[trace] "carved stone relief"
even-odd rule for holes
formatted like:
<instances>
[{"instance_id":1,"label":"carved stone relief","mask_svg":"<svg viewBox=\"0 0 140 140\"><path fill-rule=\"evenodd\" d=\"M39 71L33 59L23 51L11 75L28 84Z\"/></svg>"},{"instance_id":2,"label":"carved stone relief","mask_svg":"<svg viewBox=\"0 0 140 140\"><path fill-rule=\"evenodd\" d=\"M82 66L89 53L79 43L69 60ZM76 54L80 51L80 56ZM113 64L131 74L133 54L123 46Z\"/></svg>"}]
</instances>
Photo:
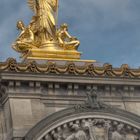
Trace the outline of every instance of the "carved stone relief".
<instances>
[{"instance_id":1,"label":"carved stone relief","mask_svg":"<svg viewBox=\"0 0 140 140\"><path fill-rule=\"evenodd\" d=\"M140 140L140 130L122 122L114 121L115 120L99 119L82 119L80 120L75 120L75 121L64 124L56 128L44 136L41 140Z\"/></svg>"}]
</instances>

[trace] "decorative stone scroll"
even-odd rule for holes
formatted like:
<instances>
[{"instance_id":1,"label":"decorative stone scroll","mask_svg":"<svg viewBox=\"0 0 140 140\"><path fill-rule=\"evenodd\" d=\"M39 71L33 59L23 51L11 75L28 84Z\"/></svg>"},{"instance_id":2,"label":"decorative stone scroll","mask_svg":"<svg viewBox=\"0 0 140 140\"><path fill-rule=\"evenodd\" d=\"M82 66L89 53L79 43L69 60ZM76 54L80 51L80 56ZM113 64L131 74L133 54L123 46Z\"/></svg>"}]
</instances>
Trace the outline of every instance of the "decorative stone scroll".
<instances>
[{"instance_id":1,"label":"decorative stone scroll","mask_svg":"<svg viewBox=\"0 0 140 140\"><path fill-rule=\"evenodd\" d=\"M105 119L85 118L87 119L82 119L69 122L70 123L65 123L62 125L52 130L44 136L41 140L140 140L140 130L129 125L121 122L112 120Z\"/></svg>"},{"instance_id":2,"label":"decorative stone scroll","mask_svg":"<svg viewBox=\"0 0 140 140\"><path fill-rule=\"evenodd\" d=\"M109 77L119 77L136 78L140 78L140 69L130 69L128 65L126 64L123 65L119 68L113 68L112 65L108 64L104 64L102 67L94 66L94 64L92 64L86 63L85 65L81 66L77 66L74 62L70 62L70 61L63 65L59 65L53 61L49 61L48 63L42 64L38 64L34 61L32 62L22 63L18 63L15 59L11 58L6 61L7 62L0 63L0 71L2 72L6 71L11 72L18 72L16 73L22 72L31 73L29 72L36 73L40 73L47 74L51 73L56 74L68 74L83 76L90 76Z\"/></svg>"}]
</instances>

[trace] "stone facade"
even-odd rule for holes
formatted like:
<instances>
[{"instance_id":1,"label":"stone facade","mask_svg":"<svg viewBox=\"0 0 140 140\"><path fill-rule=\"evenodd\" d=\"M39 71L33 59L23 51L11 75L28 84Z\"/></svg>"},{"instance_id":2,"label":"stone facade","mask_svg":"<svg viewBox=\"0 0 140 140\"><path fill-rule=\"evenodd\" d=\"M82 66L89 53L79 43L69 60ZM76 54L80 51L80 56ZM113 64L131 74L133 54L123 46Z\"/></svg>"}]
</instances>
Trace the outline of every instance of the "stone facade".
<instances>
[{"instance_id":1,"label":"stone facade","mask_svg":"<svg viewBox=\"0 0 140 140\"><path fill-rule=\"evenodd\" d=\"M111 118L107 115L103 114L104 117L99 117L100 113L93 115L86 116L86 112L82 118L78 119L74 117L73 122L69 117L67 123L62 122L59 126L54 127L55 131L60 126L62 132L63 127L66 123L68 133L64 138L52 130L40 138L40 140L44 140L57 139L63 139L70 140L75 135L81 133L87 137L87 139L96 140L96 139L105 140L121 140L125 138L132 140L139 140L139 134L138 134L140 127L139 121L140 111L140 71L137 69L131 69L126 65L124 65L120 68L112 68L112 66L108 64L101 66L97 66L97 64L93 64L85 62L67 62L63 61L59 62L49 61L47 65L42 64L44 63L38 64L34 62L24 63L18 63L13 59L9 59L8 61L0 64L0 109L0 140L20 140L24 138L31 130L34 126L38 124L38 130L40 126L40 121L52 115L56 112L59 114L60 110L67 109L76 105L80 104L84 104L87 99L86 93L92 89L96 91L100 101L114 108L123 110L123 111L128 113L128 120L122 118L115 119ZM102 132L102 138L91 138L89 126L84 127L91 122L91 127L94 127L95 131L94 133ZM108 127L106 130L106 123L109 122L110 129L107 136ZM53 136L53 138L48 138L53 131L57 137ZM120 133L119 126L123 129L123 133ZM78 128L74 128L77 126L73 124L77 124L78 122ZM131 129L131 133L125 133ZM117 134L120 139L115 138ZM134 117L129 118L129 115ZM101 119L100 124L98 121ZM81 138L84 140L84 136ZM67 125L71 122L72 124ZM121 119L123 120L121 124ZM94 124L95 120L97 122ZM39 138L34 138L39 140Z\"/></svg>"}]
</instances>

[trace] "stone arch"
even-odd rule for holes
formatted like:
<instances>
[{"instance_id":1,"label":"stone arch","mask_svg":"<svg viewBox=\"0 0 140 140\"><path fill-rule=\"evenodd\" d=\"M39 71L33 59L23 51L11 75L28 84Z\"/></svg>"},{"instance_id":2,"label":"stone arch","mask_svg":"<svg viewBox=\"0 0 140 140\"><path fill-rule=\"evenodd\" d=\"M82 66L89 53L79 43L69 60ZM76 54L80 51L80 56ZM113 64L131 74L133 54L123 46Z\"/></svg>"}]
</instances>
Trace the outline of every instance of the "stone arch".
<instances>
[{"instance_id":1,"label":"stone arch","mask_svg":"<svg viewBox=\"0 0 140 140\"><path fill-rule=\"evenodd\" d=\"M70 108L54 113L41 121L28 132L24 139L25 140L52 140L65 139L67 140L67 138L76 135L76 133L80 133L87 136L86 140L87 139L93 135L96 138L89 138L92 140L98 140L99 137L102 137L102 139L100 138L99 139L103 140L113 140L112 138L116 133L126 139L130 136L130 140L140 140L140 117L129 112L122 110L110 107L90 108L92 107L82 106L79 106ZM94 130L93 134L90 130L92 130L88 127L91 126ZM120 127L122 132L117 132L120 130L118 130ZM75 127L79 127L76 131Z\"/></svg>"}]
</instances>

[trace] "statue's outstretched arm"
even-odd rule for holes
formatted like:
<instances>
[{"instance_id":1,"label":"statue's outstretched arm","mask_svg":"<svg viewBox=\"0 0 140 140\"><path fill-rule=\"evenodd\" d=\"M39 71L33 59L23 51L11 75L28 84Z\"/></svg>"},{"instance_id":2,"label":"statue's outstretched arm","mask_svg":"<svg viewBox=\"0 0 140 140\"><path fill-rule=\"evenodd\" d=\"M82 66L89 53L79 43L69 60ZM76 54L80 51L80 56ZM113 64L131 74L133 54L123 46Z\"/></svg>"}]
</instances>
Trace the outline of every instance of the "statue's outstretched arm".
<instances>
[{"instance_id":1,"label":"statue's outstretched arm","mask_svg":"<svg viewBox=\"0 0 140 140\"><path fill-rule=\"evenodd\" d=\"M70 39L73 37L66 31L65 32L66 36Z\"/></svg>"}]
</instances>

